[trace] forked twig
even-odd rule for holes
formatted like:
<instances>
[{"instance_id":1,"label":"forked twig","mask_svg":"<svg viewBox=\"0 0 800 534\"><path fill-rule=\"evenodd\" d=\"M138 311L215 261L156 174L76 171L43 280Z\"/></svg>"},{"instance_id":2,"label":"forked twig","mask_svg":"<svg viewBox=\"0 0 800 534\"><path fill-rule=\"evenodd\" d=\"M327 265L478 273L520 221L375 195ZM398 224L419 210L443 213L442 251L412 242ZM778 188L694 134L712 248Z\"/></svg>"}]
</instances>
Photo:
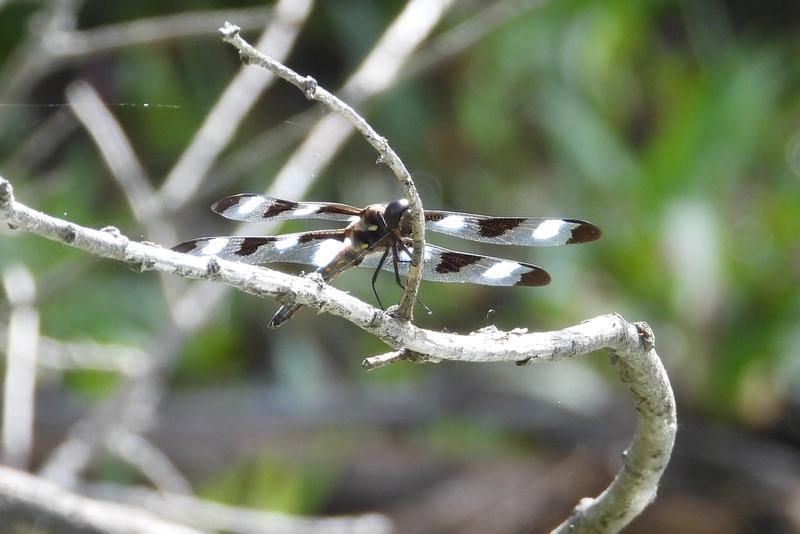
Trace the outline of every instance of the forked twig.
<instances>
[{"instance_id":1,"label":"forked twig","mask_svg":"<svg viewBox=\"0 0 800 534\"><path fill-rule=\"evenodd\" d=\"M421 278L421 269L425 247L424 226L424 217L422 204L410 174L399 157L390 146L386 139L378 134L353 108L317 84L316 80L309 76L302 76L283 64L257 50L241 37L239 27L226 22L220 30L220 34L225 42L230 43L238 49L243 62L257 64L300 89L308 99L318 101L348 120L380 155L382 161L393 171L403 188L409 204L412 226L413 253L405 288L397 313L400 318L410 321Z\"/></svg>"}]
</instances>

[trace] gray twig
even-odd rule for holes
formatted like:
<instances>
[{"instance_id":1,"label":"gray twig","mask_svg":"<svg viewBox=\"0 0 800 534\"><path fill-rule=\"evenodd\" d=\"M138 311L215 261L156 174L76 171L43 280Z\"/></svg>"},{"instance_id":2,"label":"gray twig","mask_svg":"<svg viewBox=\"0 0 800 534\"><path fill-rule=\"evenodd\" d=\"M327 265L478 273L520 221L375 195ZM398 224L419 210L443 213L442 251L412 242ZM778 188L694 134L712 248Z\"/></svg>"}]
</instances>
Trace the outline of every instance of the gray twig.
<instances>
[{"instance_id":1,"label":"gray twig","mask_svg":"<svg viewBox=\"0 0 800 534\"><path fill-rule=\"evenodd\" d=\"M116 534L139 532L166 534L199 534L200 531L160 519L145 511L121 504L104 502L77 495L32 475L6 467L0 466L0 515L4 532L77 532L91 534L109 533Z\"/></svg>"},{"instance_id":2,"label":"gray twig","mask_svg":"<svg viewBox=\"0 0 800 534\"><path fill-rule=\"evenodd\" d=\"M191 494L191 485L163 452L139 434L131 432L126 428L120 426L108 433L105 444L108 450L125 461L137 467L139 471L147 477L159 490L171 492L177 494Z\"/></svg>"},{"instance_id":3,"label":"gray twig","mask_svg":"<svg viewBox=\"0 0 800 534\"><path fill-rule=\"evenodd\" d=\"M35 282L28 269L21 265L12 265L2 271L2 282L11 310L9 321L6 355L6 364L3 397L2 443L3 447L3 462L11 466L22 468L28 467L33 439L33 430L37 357L39 332L39 313L34 306L35 296Z\"/></svg>"},{"instance_id":4,"label":"gray twig","mask_svg":"<svg viewBox=\"0 0 800 534\"><path fill-rule=\"evenodd\" d=\"M158 355L146 369L123 384L114 395L73 426L66 441L54 450L43 464L42 473L49 478L59 481L63 485L74 485L81 470L85 468L113 426L126 425L135 432L151 425L157 413L156 407L160 400L163 386L162 375L174 365L186 336L202 324L212 313L198 314L198 302L202 302L207 309L215 308L213 302L221 297L220 285L209 288L193 287L184 298L169 301L173 323L163 330L154 340L151 353ZM274 37L273 45L280 49L298 33L300 24L294 16L301 3L284 0L286 21L280 15L270 22L270 28L265 33ZM209 151L217 150L216 146L205 145ZM172 23L177 24L183 19L173 18ZM148 267L145 262L137 264L144 268Z\"/></svg>"},{"instance_id":5,"label":"gray twig","mask_svg":"<svg viewBox=\"0 0 800 534\"><path fill-rule=\"evenodd\" d=\"M302 76L283 64L260 52L241 37L239 27L227 23L219 30L223 40L238 48L243 62L257 64L300 89L308 99L316 100L340 115L353 125L379 154L382 162L386 163L396 176L403 188L409 203L412 225L413 253L405 287L397 313L399 317L408 320L413 316L413 306L417 299L425 244L424 237L424 217L421 200L417 192L410 174L399 157L390 146L386 139L378 134L353 108L323 88L310 76Z\"/></svg>"},{"instance_id":6,"label":"gray twig","mask_svg":"<svg viewBox=\"0 0 800 534\"><path fill-rule=\"evenodd\" d=\"M411 351L404 349L391 352L366 358L362 362L362 366L365 370L369 371L403 361L418 363L438 363L440 359Z\"/></svg>"},{"instance_id":7,"label":"gray twig","mask_svg":"<svg viewBox=\"0 0 800 534\"><path fill-rule=\"evenodd\" d=\"M399 81L406 80L429 70L454 57L500 27L527 11L546 4L548 0L501 0L472 15L452 29L434 37L415 56L410 54L428 35L405 30L388 33L404 40L405 57L398 54L398 44L395 39L381 39L362 63L337 93L352 106L363 104ZM277 197L298 198L297 190L304 191L308 188L307 183L320 172L353 130L351 125L333 113L311 126L317 113L313 107L297 114L254 138L246 141L229 155L225 156L211 172L217 179L205 190L218 190L229 181L250 171L263 161L300 138L303 131L311 132L283 169L276 175L271 188ZM424 26L430 32L442 13ZM372 79L384 80L385 84L377 86L365 82ZM323 126L330 122L338 125L336 129ZM393 65L406 63L407 67L401 70ZM396 22L412 24L399 16Z\"/></svg>"},{"instance_id":8,"label":"gray twig","mask_svg":"<svg viewBox=\"0 0 800 534\"><path fill-rule=\"evenodd\" d=\"M227 146L241 122L260 96L275 78L269 72L242 68L226 88L167 177L159 193L158 200L163 209L177 211L193 198L219 154ZM287 57L313 5L313 0L282 0L275 8L275 18L259 39L257 47L270 49L279 58Z\"/></svg>"},{"instance_id":9,"label":"gray twig","mask_svg":"<svg viewBox=\"0 0 800 534\"><path fill-rule=\"evenodd\" d=\"M581 532L618 531L643 510L655 497L658 482L669 460L677 428L675 402L667 375L656 352L652 332L644 323L632 324L615 314L598 317L559 331L538 333L510 332L486 329L465 336L422 329L393 317L333 287L319 284L311 279L292 276L267 269L212 258L215 269L209 270L209 259L179 254L172 251L128 240L122 236L90 229L42 213L14 201L11 185L0 178L0 219L20 229L52 239L103 257L146 265L153 269L191 278L199 278L222 282L254 296L275 298L289 294L299 303L342 317L379 338L396 349L403 349L436 358L467 362L523 362L554 361L609 348L617 356L615 364L621 379L631 391L638 416L638 429L625 455L622 469L610 486L598 498L582 500L569 520L557 528L558 532Z\"/></svg>"},{"instance_id":10,"label":"gray twig","mask_svg":"<svg viewBox=\"0 0 800 534\"><path fill-rule=\"evenodd\" d=\"M134 217L145 228L149 239L159 242L170 242L175 240L175 231L164 220L159 212L155 198L155 194L146 171L136 155L134 150L123 129L93 87L86 81L74 81L66 88L66 96L73 112L93 140L112 175L122 190Z\"/></svg>"},{"instance_id":11,"label":"gray twig","mask_svg":"<svg viewBox=\"0 0 800 534\"><path fill-rule=\"evenodd\" d=\"M84 30L76 30L74 24L81 2L77 0L61 0L49 3L36 16L44 22L30 24L30 35L13 53L0 72L0 102L16 102L46 75L65 63L124 47L211 34L210 29L216 27L224 20L242 20L242 26L251 29L262 27L271 15L272 8L253 8L234 10L184 12L176 15L147 18ZM0 120L7 111L0 108Z\"/></svg>"},{"instance_id":12,"label":"gray twig","mask_svg":"<svg viewBox=\"0 0 800 534\"><path fill-rule=\"evenodd\" d=\"M186 495L180 495L164 492L155 492L145 488L125 487L108 484L96 484L84 487L85 493L93 497L120 502L139 507L165 518L187 524L205 531L219 531L246 534L285 532L312 532L316 534L328 534L348 532L370 534L378 534L392 532L392 525L386 517L376 514L323 518L325 519L295 517L281 513L258 511L211 502Z\"/></svg>"},{"instance_id":13,"label":"gray twig","mask_svg":"<svg viewBox=\"0 0 800 534\"><path fill-rule=\"evenodd\" d=\"M136 376L145 372L152 363L153 356L142 350L130 346L100 344L92 341L66 341L58 340L44 336L39 336L37 364L43 368L57 371L72 370L87 370L116 372L123 375ZM0 345L7 344L9 339L8 330L4 325L0 324Z\"/></svg>"},{"instance_id":14,"label":"gray twig","mask_svg":"<svg viewBox=\"0 0 800 534\"><path fill-rule=\"evenodd\" d=\"M224 20L243 20L248 30L258 29L270 21L274 14L272 6L218 10L185 11L178 14L144 18L77 31L64 32L59 38L62 46L50 51L59 59L74 59L134 46L139 46L163 41L213 35L211 29L217 27Z\"/></svg>"}]
</instances>

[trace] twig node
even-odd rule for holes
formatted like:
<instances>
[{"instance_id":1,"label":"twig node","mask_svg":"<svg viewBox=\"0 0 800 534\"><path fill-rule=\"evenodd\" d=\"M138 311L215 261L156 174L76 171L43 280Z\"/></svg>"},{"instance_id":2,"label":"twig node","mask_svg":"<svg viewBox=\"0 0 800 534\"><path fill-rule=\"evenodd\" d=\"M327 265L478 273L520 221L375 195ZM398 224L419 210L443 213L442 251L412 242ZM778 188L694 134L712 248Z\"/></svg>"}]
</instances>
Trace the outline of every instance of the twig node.
<instances>
[{"instance_id":1,"label":"twig node","mask_svg":"<svg viewBox=\"0 0 800 534\"><path fill-rule=\"evenodd\" d=\"M239 53L239 57L242 64L247 65L253 64L255 62L255 58L253 57L244 50L240 50Z\"/></svg>"},{"instance_id":2,"label":"twig node","mask_svg":"<svg viewBox=\"0 0 800 534\"><path fill-rule=\"evenodd\" d=\"M213 256L208 258L206 270L209 275L215 275L221 273L221 265L220 265L217 257Z\"/></svg>"},{"instance_id":3,"label":"twig node","mask_svg":"<svg viewBox=\"0 0 800 534\"><path fill-rule=\"evenodd\" d=\"M67 224L66 226L61 227L58 229L59 237L67 244L72 244L75 240L77 236L77 232L75 227L71 224Z\"/></svg>"},{"instance_id":4,"label":"twig node","mask_svg":"<svg viewBox=\"0 0 800 534\"><path fill-rule=\"evenodd\" d=\"M314 100L315 98L318 85L317 81L310 75L305 77L303 88L303 92L307 100Z\"/></svg>"},{"instance_id":5,"label":"twig node","mask_svg":"<svg viewBox=\"0 0 800 534\"><path fill-rule=\"evenodd\" d=\"M645 349L648 351L653 349L655 345L655 338L654 333L651 327L645 322L635 322L634 325L639 335L641 341Z\"/></svg>"},{"instance_id":6,"label":"twig node","mask_svg":"<svg viewBox=\"0 0 800 534\"><path fill-rule=\"evenodd\" d=\"M105 232L110 234L114 237L119 237L122 235L119 229L113 226L106 226L100 229L102 230L100 231Z\"/></svg>"}]
</instances>

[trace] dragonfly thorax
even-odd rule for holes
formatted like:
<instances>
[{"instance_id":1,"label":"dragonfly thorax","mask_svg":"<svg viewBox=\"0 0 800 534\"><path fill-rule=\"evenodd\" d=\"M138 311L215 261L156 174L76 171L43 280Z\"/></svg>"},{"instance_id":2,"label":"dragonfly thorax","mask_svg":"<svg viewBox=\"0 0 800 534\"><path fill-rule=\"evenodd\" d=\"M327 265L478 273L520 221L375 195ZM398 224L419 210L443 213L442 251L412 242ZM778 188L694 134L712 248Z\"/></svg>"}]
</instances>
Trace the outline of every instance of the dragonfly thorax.
<instances>
[{"instance_id":1,"label":"dragonfly thorax","mask_svg":"<svg viewBox=\"0 0 800 534\"><path fill-rule=\"evenodd\" d=\"M384 215L385 211L385 206L381 204L374 204L368 206L363 210L361 218L353 222L348 228L350 238L353 245L358 249L370 249L378 245L388 241L388 237L391 232Z\"/></svg>"}]
</instances>

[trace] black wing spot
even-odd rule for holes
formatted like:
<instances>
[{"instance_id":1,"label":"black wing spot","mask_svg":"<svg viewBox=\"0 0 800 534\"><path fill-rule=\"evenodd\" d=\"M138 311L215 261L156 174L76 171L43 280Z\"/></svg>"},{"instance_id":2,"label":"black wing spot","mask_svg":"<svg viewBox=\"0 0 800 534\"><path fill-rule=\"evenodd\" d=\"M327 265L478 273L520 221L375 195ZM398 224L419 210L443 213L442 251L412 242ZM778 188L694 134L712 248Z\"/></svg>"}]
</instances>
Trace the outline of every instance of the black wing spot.
<instances>
[{"instance_id":1,"label":"black wing spot","mask_svg":"<svg viewBox=\"0 0 800 534\"><path fill-rule=\"evenodd\" d=\"M242 197L246 195L234 195L222 199L212 204L211 209L216 213L222 213L226 211L230 208L240 203L242 198Z\"/></svg>"},{"instance_id":2,"label":"black wing spot","mask_svg":"<svg viewBox=\"0 0 800 534\"><path fill-rule=\"evenodd\" d=\"M482 260L480 256L466 254L453 252L446 252L441 255L439 263L435 266L435 271L440 274L459 273L463 268L476 263Z\"/></svg>"},{"instance_id":3,"label":"black wing spot","mask_svg":"<svg viewBox=\"0 0 800 534\"><path fill-rule=\"evenodd\" d=\"M532 270L521 275L520 280L514 285L521 286L543 286L549 284L551 280L550 275L544 270L535 266L527 266L533 269Z\"/></svg>"},{"instance_id":4,"label":"black wing spot","mask_svg":"<svg viewBox=\"0 0 800 534\"><path fill-rule=\"evenodd\" d=\"M298 204L297 202L278 199L270 199L270 206L264 211L262 218L267 219L277 216L282 213L293 209L297 208Z\"/></svg>"},{"instance_id":5,"label":"black wing spot","mask_svg":"<svg viewBox=\"0 0 800 534\"><path fill-rule=\"evenodd\" d=\"M495 218L481 219L478 223L479 229L479 233L482 237L493 238L501 236L519 226L527 219L523 218L513 218L509 217L499 218Z\"/></svg>"},{"instance_id":6,"label":"black wing spot","mask_svg":"<svg viewBox=\"0 0 800 534\"><path fill-rule=\"evenodd\" d=\"M256 252L258 248L268 243L275 241L275 237L261 237L257 238L247 238L242 241L238 249L233 253L238 256L249 256Z\"/></svg>"},{"instance_id":7,"label":"black wing spot","mask_svg":"<svg viewBox=\"0 0 800 534\"><path fill-rule=\"evenodd\" d=\"M600 238L602 234L601 230L593 224L577 219L563 219L567 222L578 226L572 229L571 236L567 241L566 244L576 244L594 241Z\"/></svg>"},{"instance_id":8,"label":"black wing spot","mask_svg":"<svg viewBox=\"0 0 800 534\"><path fill-rule=\"evenodd\" d=\"M348 215L358 215L362 211L356 208L352 208L348 206L336 204L320 204L316 212L318 214L325 214Z\"/></svg>"},{"instance_id":9,"label":"black wing spot","mask_svg":"<svg viewBox=\"0 0 800 534\"><path fill-rule=\"evenodd\" d=\"M189 253L197 249L198 240L192 240L177 245L171 248L173 251L181 253Z\"/></svg>"}]
</instances>

